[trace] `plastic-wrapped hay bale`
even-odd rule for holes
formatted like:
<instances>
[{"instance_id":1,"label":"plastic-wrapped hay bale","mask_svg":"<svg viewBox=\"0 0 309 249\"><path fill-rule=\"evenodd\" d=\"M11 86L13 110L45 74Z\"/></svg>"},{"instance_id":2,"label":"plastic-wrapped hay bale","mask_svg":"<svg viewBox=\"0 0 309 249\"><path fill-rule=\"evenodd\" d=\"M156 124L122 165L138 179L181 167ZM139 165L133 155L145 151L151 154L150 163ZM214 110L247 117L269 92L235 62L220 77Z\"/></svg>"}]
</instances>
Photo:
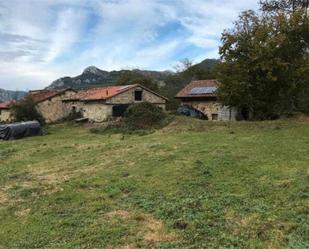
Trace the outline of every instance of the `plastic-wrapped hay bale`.
<instances>
[{"instance_id":1,"label":"plastic-wrapped hay bale","mask_svg":"<svg viewBox=\"0 0 309 249\"><path fill-rule=\"evenodd\" d=\"M42 131L40 123L36 121L26 121L28 122L11 123L13 124L0 125L0 139L7 140L11 140L18 139L31 136L35 136L42 135Z\"/></svg>"}]
</instances>

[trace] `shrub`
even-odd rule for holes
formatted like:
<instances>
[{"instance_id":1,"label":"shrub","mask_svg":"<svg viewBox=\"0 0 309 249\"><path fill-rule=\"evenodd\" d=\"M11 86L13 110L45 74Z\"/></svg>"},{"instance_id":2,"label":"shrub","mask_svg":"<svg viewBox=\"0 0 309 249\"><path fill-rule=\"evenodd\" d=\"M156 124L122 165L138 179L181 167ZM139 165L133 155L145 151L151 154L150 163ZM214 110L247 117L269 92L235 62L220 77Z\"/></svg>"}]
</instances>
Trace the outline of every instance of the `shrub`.
<instances>
[{"instance_id":1,"label":"shrub","mask_svg":"<svg viewBox=\"0 0 309 249\"><path fill-rule=\"evenodd\" d=\"M27 121L36 120L42 124L46 123L43 117L37 110L35 107L35 102L32 97L33 96L28 95L28 96L12 105L12 113L14 120L19 122L22 121Z\"/></svg>"},{"instance_id":2,"label":"shrub","mask_svg":"<svg viewBox=\"0 0 309 249\"><path fill-rule=\"evenodd\" d=\"M134 129L147 129L160 127L163 123L164 119L166 118L166 114L164 113L162 109L150 103L146 102L143 102L135 104L128 108L125 115L125 123L129 128Z\"/></svg>"}]
</instances>

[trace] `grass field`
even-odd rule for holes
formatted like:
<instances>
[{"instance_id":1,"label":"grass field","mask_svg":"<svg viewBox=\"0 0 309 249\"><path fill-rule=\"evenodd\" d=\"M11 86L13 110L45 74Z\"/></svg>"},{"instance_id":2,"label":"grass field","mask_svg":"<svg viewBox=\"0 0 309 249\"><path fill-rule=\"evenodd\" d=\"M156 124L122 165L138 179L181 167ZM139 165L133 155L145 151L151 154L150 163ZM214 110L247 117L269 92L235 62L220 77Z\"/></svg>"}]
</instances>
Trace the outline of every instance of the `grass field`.
<instances>
[{"instance_id":1,"label":"grass field","mask_svg":"<svg viewBox=\"0 0 309 249\"><path fill-rule=\"evenodd\" d=\"M0 248L120 248L124 249L145 248L296 248L309 248L309 202L309 123L302 121L245 122L225 124L209 122L177 117L175 121L160 131L147 135L96 134L90 133L88 128L66 125L56 125L48 127L48 135L7 142L0 142Z\"/></svg>"}]
</instances>

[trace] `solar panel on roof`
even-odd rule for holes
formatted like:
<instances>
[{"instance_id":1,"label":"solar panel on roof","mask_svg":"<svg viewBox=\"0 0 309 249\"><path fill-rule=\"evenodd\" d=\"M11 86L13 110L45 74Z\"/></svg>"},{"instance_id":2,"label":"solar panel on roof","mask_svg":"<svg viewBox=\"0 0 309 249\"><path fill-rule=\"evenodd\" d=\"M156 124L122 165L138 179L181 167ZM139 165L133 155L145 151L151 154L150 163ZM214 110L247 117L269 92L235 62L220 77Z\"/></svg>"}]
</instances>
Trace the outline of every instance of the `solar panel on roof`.
<instances>
[{"instance_id":1,"label":"solar panel on roof","mask_svg":"<svg viewBox=\"0 0 309 249\"><path fill-rule=\"evenodd\" d=\"M190 92L190 94L210 94L214 93L217 89L217 87L194 87L196 88L192 88Z\"/></svg>"}]
</instances>

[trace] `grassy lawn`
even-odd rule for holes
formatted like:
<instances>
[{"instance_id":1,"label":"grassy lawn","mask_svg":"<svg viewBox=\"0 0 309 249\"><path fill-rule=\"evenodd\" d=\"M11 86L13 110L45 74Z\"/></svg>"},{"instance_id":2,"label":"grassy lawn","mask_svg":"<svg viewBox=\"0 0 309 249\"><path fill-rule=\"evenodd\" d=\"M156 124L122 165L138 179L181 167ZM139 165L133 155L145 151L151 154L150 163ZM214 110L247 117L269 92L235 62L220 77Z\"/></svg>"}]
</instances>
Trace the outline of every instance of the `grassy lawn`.
<instances>
[{"instance_id":1,"label":"grassy lawn","mask_svg":"<svg viewBox=\"0 0 309 249\"><path fill-rule=\"evenodd\" d=\"M145 248L296 248L309 248L309 202L309 123L298 121L215 123L177 117L175 121L160 131L145 136L113 134L93 134L86 128L67 125L56 125L48 127L49 135L0 143L0 248L120 248L124 249Z\"/></svg>"}]
</instances>

